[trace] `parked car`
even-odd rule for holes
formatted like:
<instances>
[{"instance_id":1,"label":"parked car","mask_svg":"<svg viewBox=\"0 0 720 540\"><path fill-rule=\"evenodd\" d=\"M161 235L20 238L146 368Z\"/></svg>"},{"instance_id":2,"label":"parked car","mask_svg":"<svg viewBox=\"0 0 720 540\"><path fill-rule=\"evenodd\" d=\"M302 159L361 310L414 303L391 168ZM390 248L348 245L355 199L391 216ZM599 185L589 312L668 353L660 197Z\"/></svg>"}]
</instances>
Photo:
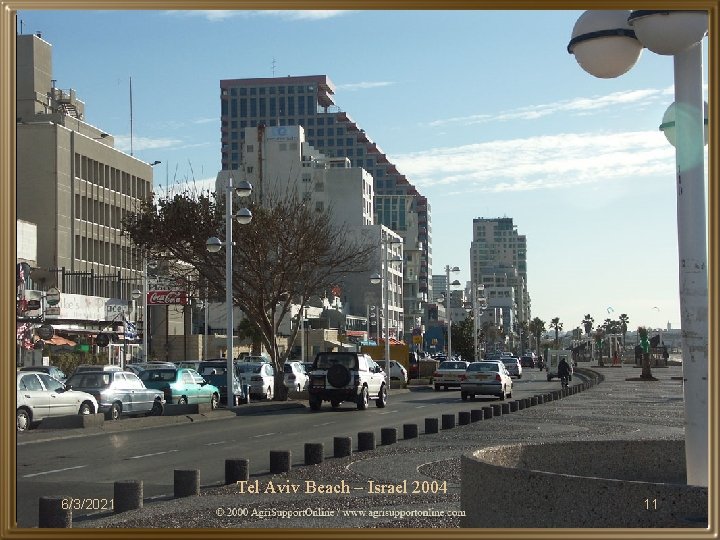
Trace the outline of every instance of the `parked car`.
<instances>
[{"instance_id":1,"label":"parked car","mask_svg":"<svg viewBox=\"0 0 720 540\"><path fill-rule=\"evenodd\" d=\"M417 352L411 351L408 356L408 367L409 365L408 373L408 380L415 379L419 378L419 365L420 357Z\"/></svg>"},{"instance_id":2,"label":"parked car","mask_svg":"<svg viewBox=\"0 0 720 540\"><path fill-rule=\"evenodd\" d=\"M310 384L308 388L310 409L316 411L320 409L323 401L329 401L334 409L345 401L353 401L360 410L366 409L371 399L375 401L377 407L385 407L387 400L387 391L384 371L366 354L351 352L321 352L316 354L312 370L310 374Z\"/></svg>"},{"instance_id":3,"label":"parked car","mask_svg":"<svg viewBox=\"0 0 720 540\"><path fill-rule=\"evenodd\" d=\"M536 367L536 358L534 354L533 352L533 354L529 354L523 355L520 359L521 366L524 368L532 368Z\"/></svg>"},{"instance_id":4,"label":"parked car","mask_svg":"<svg viewBox=\"0 0 720 540\"><path fill-rule=\"evenodd\" d=\"M403 365L398 362L394 360L390 360L390 378L393 380L398 380L405 385L408 381L408 373L406 369ZM385 371L386 370L385 361L381 360L376 363Z\"/></svg>"},{"instance_id":5,"label":"parked car","mask_svg":"<svg viewBox=\"0 0 720 540\"><path fill-rule=\"evenodd\" d=\"M92 394L98 402L98 412L104 413L108 420L117 420L122 415L153 415L158 416L163 415L165 400L162 392L147 388L135 373L120 371L101 371L83 371L74 373L67 381L66 386L74 390L80 390Z\"/></svg>"},{"instance_id":6,"label":"parked car","mask_svg":"<svg viewBox=\"0 0 720 540\"><path fill-rule=\"evenodd\" d=\"M184 361L180 361L175 363L175 367L190 368L194 369L198 372L202 374L200 369L203 362L202 360L186 360ZM224 357L217 359L207 360L209 361L225 361Z\"/></svg>"},{"instance_id":7,"label":"parked car","mask_svg":"<svg viewBox=\"0 0 720 540\"><path fill-rule=\"evenodd\" d=\"M299 392L304 390L307 388L309 377L305 370L304 366L301 362L295 361L286 361L283 368L284 372L284 385L290 390Z\"/></svg>"},{"instance_id":8,"label":"parked car","mask_svg":"<svg viewBox=\"0 0 720 540\"><path fill-rule=\"evenodd\" d=\"M273 366L267 362L247 362L243 361L237 363L238 368L245 378L246 381L249 375L250 395L270 400L274 397L274 376L275 374Z\"/></svg>"},{"instance_id":9,"label":"parked car","mask_svg":"<svg viewBox=\"0 0 720 540\"><path fill-rule=\"evenodd\" d=\"M222 358L200 362L200 367L198 371L205 381L218 388L221 403L227 404L227 361ZM233 364L234 368L233 389L233 398L231 406L241 403L247 403L249 399L249 377L244 377L237 360Z\"/></svg>"},{"instance_id":10,"label":"parked car","mask_svg":"<svg viewBox=\"0 0 720 540\"><path fill-rule=\"evenodd\" d=\"M433 382L435 391L439 391L442 386L444 390L446 390L451 387L460 387L461 378L464 374L470 362L463 361L447 360L442 362L441 362L437 369L433 374Z\"/></svg>"},{"instance_id":11,"label":"parked car","mask_svg":"<svg viewBox=\"0 0 720 540\"><path fill-rule=\"evenodd\" d=\"M110 365L106 364L102 365L88 364L80 364L74 369L73 374L81 372L92 371L123 371L121 367L117 365Z\"/></svg>"},{"instance_id":12,"label":"parked car","mask_svg":"<svg viewBox=\"0 0 720 540\"><path fill-rule=\"evenodd\" d=\"M514 357L503 356L502 361L509 373L511 377L514 376L520 379L522 376L522 367L518 358Z\"/></svg>"},{"instance_id":13,"label":"parked car","mask_svg":"<svg viewBox=\"0 0 720 540\"><path fill-rule=\"evenodd\" d=\"M473 397L478 394L494 395L503 400L507 397L512 397L512 390L513 382L508 372L503 363L490 361L481 361L469 364L461 382L461 399L466 400Z\"/></svg>"},{"instance_id":14,"label":"parked car","mask_svg":"<svg viewBox=\"0 0 720 540\"><path fill-rule=\"evenodd\" d=\"M140 374L140 378L147 387L162 391L167 403L178 404L189 404L210 403L212 410L217 409L220 399L220 393L217 387L207 382L195 369L188 368L153 367L147 369Z\"/></svg>"},{"instance_id":15,"label":"parked car","mask_svg":"<svg viewBox=\"0 0 720 540\"><path fill-rule=\"evenodd\" d=\"M30 371L46 373L47 374L61 382L64 382L67 378L64 372L55 366L26 366L20 368L20 371Z\"/></svg>"},{"instance_id":16,"label":"parked car","mask_svg":"<svg viewBox=\"0 0 720 540\"><path fill-rule=\"evenodd\" d=\"M173 368L177 366L173 363L169 362L154 361L149 362L145 362L129 364L125 365L125 371L129 371L138 375L143 371L149 368L156 367L166 367Z\"/></svg>"},{"instance_id":17,"label":"parked car","mask_svg":"<svg viewBox=\"0 0 720 540\"><path fill-rule=\"evenodd\" d=\"M17 431L26 431L33 425L48 417L82 414L94 414L98 412L98 403L93 395L80 391L70 390L60 381L43 372L23 371L17 372L16 417Z\"/></svg>"}]
</instances>

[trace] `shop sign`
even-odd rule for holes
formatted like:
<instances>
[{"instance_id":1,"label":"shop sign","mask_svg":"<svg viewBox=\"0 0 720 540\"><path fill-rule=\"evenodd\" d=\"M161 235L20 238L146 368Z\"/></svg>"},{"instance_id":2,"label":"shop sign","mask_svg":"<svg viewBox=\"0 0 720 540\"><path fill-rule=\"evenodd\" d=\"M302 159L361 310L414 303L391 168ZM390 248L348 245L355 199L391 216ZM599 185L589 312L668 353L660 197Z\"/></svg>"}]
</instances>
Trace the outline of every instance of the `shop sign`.
<instances>
[{"instance_id":1,"label":"shop sign","mask_svg":"<svg viewBox=\"0 0 720 540\"><path fill-rule=\"evenodd\" d=\"M147 305L184 305L188 303L187 291L165 290L152 290L147 293Z\"/></svg>"}]
</instances>

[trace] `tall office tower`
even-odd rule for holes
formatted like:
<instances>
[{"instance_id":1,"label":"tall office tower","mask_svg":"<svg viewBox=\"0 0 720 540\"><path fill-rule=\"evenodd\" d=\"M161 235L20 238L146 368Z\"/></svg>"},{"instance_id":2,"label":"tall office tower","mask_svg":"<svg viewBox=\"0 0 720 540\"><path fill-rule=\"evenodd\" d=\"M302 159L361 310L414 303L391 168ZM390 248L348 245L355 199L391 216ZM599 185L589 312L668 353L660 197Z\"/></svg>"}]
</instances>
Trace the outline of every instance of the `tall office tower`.
<instances>
[{"instance_id":1,"label":"tall office tower","mask_svg":"<svg viewBox=\"0 0 720 540\"><path fill-rule=\"evenodd\" d=\"M142 277L142 263L128 237L121 234L122 219L150 194L152 183L152 166L114 148L114 138L84 121L84 103L77 98L74 90L62 90L56 87L52 72L52 46L37 35L18 35L17 40L17 218L37 225L37 267L32 276L42 290L57 285L65 292L101 297L131 299L130 291L136 288ZM58 273L67 278L63 284Z\"/></svg>"},{"instance_id":2,"label":"tall office tower","mask_svg":"<svg viewBox=\"0 0 720 540\"><path fill-rule=\"evenodd\" d=\"M473 283L484 285L489 307L488 313L494 314L496 321L502 319L505 329L512 328L516 321L530 321L530 300L527 288L527 241L525 235L519 235L512 218L474 218L473 223L473 238L470 251L471 265L471 279Z\"/></svg>"},{"instance_id":3,"label":"tall office tower","mask_svg":"<svg viewBox=\"0 0 720 540\"><path fill-rule=\"evenodd\" d=\"M334 86L326 75L290 77L233 79L220 80L221 106L221 157L223 170L238 170L242 162L242 143L247 137L245 129L260 126L303 126L308 143L329 158L348 158L354 167L362 167L373 176L375 197L375 223L384 225L403 237L405 258L404 283L406 337L418 323L418 315L423 308L430 289L428 281L432 267L431 211L428 202L356 123L333 102Z\"/></svg>"}]
</instances>

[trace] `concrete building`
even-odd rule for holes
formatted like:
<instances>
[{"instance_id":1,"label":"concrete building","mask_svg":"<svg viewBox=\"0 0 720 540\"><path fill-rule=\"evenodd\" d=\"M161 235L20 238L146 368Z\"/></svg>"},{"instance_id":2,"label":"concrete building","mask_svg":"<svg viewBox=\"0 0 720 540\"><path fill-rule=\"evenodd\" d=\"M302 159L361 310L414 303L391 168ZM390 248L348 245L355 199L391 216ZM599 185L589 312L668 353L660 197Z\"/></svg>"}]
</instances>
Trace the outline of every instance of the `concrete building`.
<instances>
[{"instance_id":1,"label":"concrete building","mask_svg":"<svg viewBox=\"0 0 720 540\"><path fill-rule=\"evenodd\" d=\"M17 218L35 225L37 232L35 243L36 258L26 284L40 292L56 287L62 292L61 301L57 306L45 309L45 318L57 329L82 334L90 338L105 328L118 329L124 316L131 320L137 315L131 291L142 286L143 266L141 257L127 236L121 235L122 220L151 194L153 166L115 148L112 136L85 121L85 105L77 96L75 90L62 90L56 86L52 71L52 45L37 35L18 35L17 40ZM19 226L18 244L28 242L28 238Z\"/></svg>"},{"instance_id":2,"label":"concrete building","mask_svg":"<svg viewBox=\"0 0 720 540\"><path fill-rule=\"evenodd\" d=\"M490 318L498 325L502 325L505 335L510 335L516 328L516 323L529 322L531 318L530 298L527 286L527 238L519 234L512 218L477 218L473 220L473 238L470 249L471 269L471 282L484 286L484 295L489 306L483 317L483 322L487 322Z\"/></svg>"},{"instance_id":3,"label":"concrete building","mask_svg":"<svg viewBox=\"0 0 720 540\"><path fill-rule=\"evenodd\" d=\"M407 313L418 313L424 307L430 288L428 280L432 267L432 234L430 206L427 201L355 122L333 102L334 86L326 75L291 77L233 79L221 80L221 116L222 170L238 170L243 160L243 149L251 145L252 135L247 129L262 126L303 126L309 144L329 158L347 159L353 167L365 169L374 179L374 223L381 224L398 233L404 240L406 257L405 272L406 298L413 301L407 305Z\"/></svg>"}]
</instances>

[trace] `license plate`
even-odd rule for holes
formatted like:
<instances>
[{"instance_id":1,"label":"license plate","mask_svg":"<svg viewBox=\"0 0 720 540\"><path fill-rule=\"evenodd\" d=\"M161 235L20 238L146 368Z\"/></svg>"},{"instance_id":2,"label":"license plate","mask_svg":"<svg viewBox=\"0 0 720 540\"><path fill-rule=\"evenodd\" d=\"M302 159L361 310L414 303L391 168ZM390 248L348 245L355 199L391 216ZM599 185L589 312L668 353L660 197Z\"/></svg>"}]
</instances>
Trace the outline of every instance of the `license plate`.
<instances>
[{"instance_id":1,"label":"license plate","mask_svg":"<svg viewBox=\"0 0 720 540\"><path fill-rule=\"evenodd\" d=\"M478 374L473 376L473 378L477 380L486 380L491 378L491 375L487 374Z\"/></svg>"}]
</instances>

